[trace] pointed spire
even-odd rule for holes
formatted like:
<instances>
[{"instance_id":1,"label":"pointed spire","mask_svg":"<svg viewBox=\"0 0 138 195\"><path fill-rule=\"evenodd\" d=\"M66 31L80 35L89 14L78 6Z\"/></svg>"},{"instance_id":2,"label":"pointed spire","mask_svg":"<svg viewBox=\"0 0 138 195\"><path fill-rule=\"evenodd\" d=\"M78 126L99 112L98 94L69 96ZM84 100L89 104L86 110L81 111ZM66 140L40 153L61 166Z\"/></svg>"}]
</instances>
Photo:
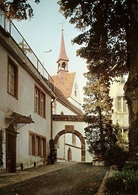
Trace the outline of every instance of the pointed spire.
<instances>
[{"instance_id":1,"label":"pointed spire","mask_svg":"<svg viewBox=\"0 0 138 195\"><path fill-rule=\"evenodd\" d=\"M57 61L57 64L60 60L68 62L69 60L67 56L65 47L64 38L63 30L64 30L62 25L62 34L61 39L60 52L59 57Z\"/></svg>"}]
</instances>

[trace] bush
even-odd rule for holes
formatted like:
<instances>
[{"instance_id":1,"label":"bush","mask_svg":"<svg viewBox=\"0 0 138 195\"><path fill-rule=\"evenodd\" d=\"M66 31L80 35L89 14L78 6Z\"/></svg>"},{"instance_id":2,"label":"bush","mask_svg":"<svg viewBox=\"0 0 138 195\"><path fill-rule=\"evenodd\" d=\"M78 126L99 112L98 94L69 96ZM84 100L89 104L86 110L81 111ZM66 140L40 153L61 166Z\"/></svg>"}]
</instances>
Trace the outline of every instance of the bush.
<instances>
[{"instance_id":1,"label":"bush","mask_svg":"<svg viewBox=\"0 0 138 195\"><path fill-rule=\"evenodd\" d=\"M125 171L129 170L133 170L137 171L138 169L138 162L129 162L127 163L126 163L123 169Z\"/></svg>"},{"instance_id":2,"label":"bush","mask_svg":"<svg viewBox=\"0 0 138 195\"><path fill-rule=\"evenodd\" d=\"M128 156L128 153L118 146L116 145L108 149L104 157L105 161L105 165L111 166L112 165L117 165L119 171L120 170L122 169L124 165L127 160Z\"/></svg>"},{"instance_id":3,"label":"bush","mask_svg":"<svg viewBox=\"0 0 138 195\"><path fill-rule=\"evenodd\" d=\"M130 171L125 171L116 173L115 175L110 178L107 179L105 185L107 194L112 195L134 195L138 194L138 171L134 171L133 169L132 171L128 170Z\"/></svg>"}]
</instances>

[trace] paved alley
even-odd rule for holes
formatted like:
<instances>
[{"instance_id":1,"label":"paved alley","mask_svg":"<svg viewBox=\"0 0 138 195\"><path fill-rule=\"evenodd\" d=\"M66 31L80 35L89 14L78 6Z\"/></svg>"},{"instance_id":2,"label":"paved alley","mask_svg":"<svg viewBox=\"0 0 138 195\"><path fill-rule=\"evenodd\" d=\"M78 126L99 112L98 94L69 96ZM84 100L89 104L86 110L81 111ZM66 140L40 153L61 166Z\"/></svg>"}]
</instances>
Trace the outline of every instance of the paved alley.
<instances>
[{"instance_id":1,"label":"paved alley","mask_svg":"<svg viewBox=\"0 0 138 195\"><path fill-rule=\"evenodd\" d=\"M91 163L56 163L53 165L47 165L30 169L26 171L23 171L19 173L7 175L8 176L0 176L0 194L3 195L58 195L85 195L89 194L93 195L96 194L101 183L103 178L108 170L108 167L92 166Z\"/></svg>"}]
</instances>

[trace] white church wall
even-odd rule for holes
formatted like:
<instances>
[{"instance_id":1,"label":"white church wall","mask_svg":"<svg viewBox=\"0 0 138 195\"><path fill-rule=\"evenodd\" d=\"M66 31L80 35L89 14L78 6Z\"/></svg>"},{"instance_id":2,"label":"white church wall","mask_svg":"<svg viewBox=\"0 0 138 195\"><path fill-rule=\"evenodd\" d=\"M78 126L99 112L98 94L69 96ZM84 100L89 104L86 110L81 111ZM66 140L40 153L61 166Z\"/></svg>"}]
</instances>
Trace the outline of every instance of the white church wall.
<instances>
[{"instance_id":1,"label":"white church wall","mask_svg":"<svg viewBox=\"0 0 138 195\"><path fill-rule=\"evenodd\" d=\"M64 163L65 159L65 134L61 136L60 136L58 141L57 154L57 161L60 162L61 161L62 162L63 161Z\"/></svg>"},{"instance_id":2,"label":"white church wall","mask_svg":"<svg viewBox=\"0 0 138 195\"><path fill-rule=\"evenodd\" d=\"M60 158L67 157L67 153L68 149L67 148L69 147L73 148L72 149L73 156L72 160L77 161L77 158L79 162L80 161L81 155L81 149L78 148L81 148L81 144L80 140L76 135L76 143L75 147L72 143L72 134L70 133L66 133L63 137L64 137L64 141L63 139L60 139L62 136L59 137L59 143L63 145L61 148L57 148L57 157ZM86 136L84 134L84 128L86 127L86 123L82 122L62 121L54 121L53 124L53 138L61 131L65 129L65 125L74 125L74 130L76 130L82 134L82 136ZM86 162L90 162L92 161L92 157L91 156L87 151L87 144L85 139L86 153ZM65 152L64 143L65 141L67 147L66 146L66 150Z\"/></svg>"},{"instance_id":3,"label":"white church wall","mask_svg":"<svg viewBox=\"0 0 138 195\"><path fill-rule=\"evenodd\" d=\"M79 132L84 136L84 128L87 126L86 123L82 122L68 121L53 121L53 136L55 137L56 136L59 131L60 133L60 131L65 129L65 125L73 125L74 126L74 130L77 130Z\"/></svg>"},{"instance_id":4,"label":"white church wall","mask_svg":"<svg viewBox=\"0 0 138 195\"><path fill-rule=\"evenodd\" d=\"M71 152L71 160L70 161L82 162L81 161L81 149L79 148L77 148L73 146L68 146L70 145L65 144L65 158L67 162L68 160L68 151L70 148Z\"/></svg>"},{"instance_id":5,"label":"white church wall","mask_svg":"<svg viewBox=\"0 0 138 195\"><path fill-rule=\"evenodd\" d=\"M52 114L58 114L71 115L77 115L73 113L75 112L73 112L65 106L60 103L57 101L56 102L56 109L54 109L54 113Z\"/></svg>"},{"instance_id":6,"label":"white church wall","mask_svg":"<svg viewBox=\"0 0 138 195\"><path fill-rule=\"evenodd\" d=\"M80 97L79 84L77 78L77 74L75 74L74 82L73 83L71 97L68 98L69 101L74 105L80 109L81 109L81 105L82 103Z\"/></svg>"}]
</instances>

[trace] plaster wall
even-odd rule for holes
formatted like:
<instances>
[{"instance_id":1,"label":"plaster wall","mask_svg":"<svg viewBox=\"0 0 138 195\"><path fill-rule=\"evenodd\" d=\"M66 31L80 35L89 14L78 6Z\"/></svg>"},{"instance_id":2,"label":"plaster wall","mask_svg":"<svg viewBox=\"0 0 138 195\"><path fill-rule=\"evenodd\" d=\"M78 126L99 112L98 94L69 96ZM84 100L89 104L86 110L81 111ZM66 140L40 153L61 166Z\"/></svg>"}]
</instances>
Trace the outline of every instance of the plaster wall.
<instances>
[{"instance_id":1,"label":"plaster wall","mask_svg":"<svg viewBox=\"0 0 138 195\"><path fill-rule=\"evenodd\" d=\"M56 111L55 109L54 114L59 114L63 113L65 115L77 115L73 113L75 112L73 112L65 106L60 103L61 102L56 101Z\"/></svg>"},{"instance_id":2,"label":"plaster wall","mask_svg":"<svg viewBox=\"0 0 138 195\"><path fill-rule=\"evenodd\" d=\"M58 141L57 154L57 160L58 162L63 161L64 163L65 159L65 134L61 136L60 136Z\"/></svg>"},{"instance_id":3,"label":"plaster wall","mask_svg":"<svg viewBox=\"0 0 138 195\"><path fill-rule=\"evenodd\" d=\"M110 95L113 99L113 112L112 119L114 124L118 123L121 126L128 127L129 123L128 114L128 108L126 112L118 112L117 106L118 102L117 98L119 97L123 97L124 95L124 85L127 79L127 76L122 77L124 78L117 78L119 80L117 81L122 81L122 79L123 79L123 82L113 82L111 85L110 91ZM126 104L127 106L127 103Z\"/></svg>"},{"instance_id":4,"label":"plaster wall","mask_svg":"<svg viewBox=\"0 0 138 195\"><path fill-rule=\"evenodd\" d=\"M81 162L81 150L78 148L76 148L72 146L65 145L65 158L67 162L68 160L68 151L70 148L71 152L71 157L72 155L71 161Z\"/></svg>"},{"instance_id":5,"label":"plaster wall","mask_svg":"<svg viewBox=\"0 0 138 195\"><path fill-rule=\"evenodd\" d=\"M74 82L73 83L71 97L68 98L69 101L73 104L80 109L81 109L81 102L82 104L80 97L79 84L77 79L77 75L75 74Z\"/></svg>"},{"instance_id":6,"label":"plaster wall","mask_svg":"<svg viewBox=\"0 0 138 195\"><path fill-rule=\"evenodd\" d=\"M60 133L60 131L65 129L65 125L73 125L74 126L74 130L75 130L79 131L84 137L84 128L88 125L86 123L82 122L68 121L53 121L53 137L55 137L56 136L59 131Z\"/></svg>"},{"instance_id":7,"label":"plaster wall","mask_svg":"<svg viewBox=\"0 0 138 195\"><path fill-rule=\"evenodd\" d=\"M5 119L8 116L10 116L10 113L15 112L19 113L19 114L27 116L31 115L32 119L33 119L34 123L26 125L22 127L21 127L17 130L19 134L17 136L17 158L16 162L18 167L21 163L26 167L29 167L33 165L34 161L35 162L40 164L43 159L37 156L33 156L29 155L29 133L30 131L35 133L46 138L47 143L46 144L46 160L49 154L49 140L51 137L51 98L41 86L33 78L9 52L0 44L0 55L3 57L0 57L0 113L0 124L1 130L2 128L4 132L3 149L4 154L3 158L4 164L4 169L6 165L6 133L5 129L10 124L6 122ZM7 92L7 83L8 79L7 78L8 72L7 67L8 69L8 57L10 57L14 62L18 68L18 94L17 98L14 97ZM46 118L43 118L34 112L34 97L35 85L39 87L43 92L45 94L46 100Z\"/></svg>"},{"instance_id":8,"label":"plaster wall","mask_svg":"<svg viewBox=\"0 0 138 195\"><path fill-rule=\"evenodd\" d=\"M72 160L75 161L80 161L81 157L81 144L80 140L76 135L76 144L75 148L74 145L72 143L72 135L71 133L67 133L59 137L59 142L61 146L61 148L57 148L57 157L61 158L65 157L65 160L67 160L67 151L69 147L71 147L73 156L72 155ZM61 131L65 129L65 125L74 125L74 130L75 130L81 133L83 137L85 136L84 133L84 129L87 125L87 124L83 122L61 121L53 121L53 138ZM86 162L90 162L92 161L92 157L87 150L87 144L85 140L86 149L86 153L85 160ZM64 145L65 142L66 148L62 145Z\"/></svg>"}]
</instances>

